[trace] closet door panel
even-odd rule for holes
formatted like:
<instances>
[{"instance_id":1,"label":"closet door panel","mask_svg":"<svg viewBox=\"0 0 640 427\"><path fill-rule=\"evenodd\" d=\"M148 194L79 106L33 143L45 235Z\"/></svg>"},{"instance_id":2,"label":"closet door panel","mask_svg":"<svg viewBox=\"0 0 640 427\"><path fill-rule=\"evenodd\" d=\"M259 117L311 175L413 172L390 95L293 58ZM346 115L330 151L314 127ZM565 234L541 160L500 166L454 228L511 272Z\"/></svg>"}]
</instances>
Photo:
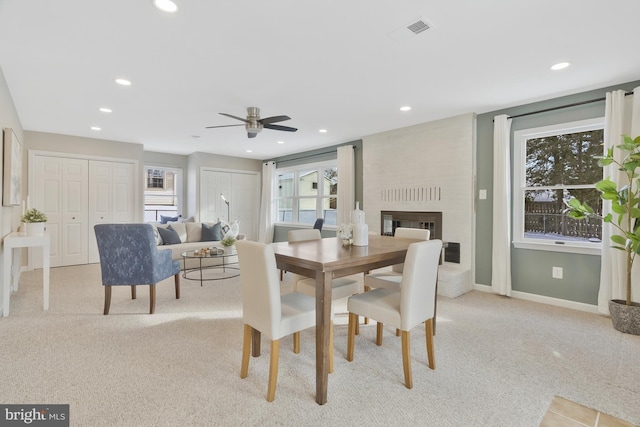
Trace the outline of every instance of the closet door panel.
<instances>
[{"instance_id":1,"label":"closet door panel","mask_svg":"<svg viewBox=\"0 0 640 427\"><path fill-rule=\"evenodd\" d=\"M127 223L134 222L135 203L134 180L134 164L122 163L112 163L113 171L112 210L113 222L118 223Z\"/></svg>"},{"instance_id":2,"label":"closet door panel","mask_svg":"<svg viewBox=\"0 0 640 427\"><path fill-rule=\"evenodd\" d=\"M87 180L88 168L88 161L83 159L73 159L63 158L63 192L62 197L63 217L61 233L62 251L61 265L69 265L86 264L88 260L87 248L88 206L88 184Z\"/></svg>"},{"instance_id":3,"label":"closet door panel","mask_svg":"<svg viewBox=\"0 0 640 427\"><path fill-rule=\"evenodd\" d=\"M249 174L233 173L232 178L232 199L234 203L232 211L232 219L240 221L240 229L241 233L245 234L248 240L257 240L257 219L259 216L257 200L258 200L257 191L257 178L255 174Z\"/></svg>"},{"instance_id":4,"label":"closet door panel","mask_svg":"<svg viewBox=\"0 0 640 427\"><path fill-rule=\"evenodd\" d=\"M32 194L29 194L30 202L30 207L40 209L46 214L48 219L46 227L51 239L50 250L50 263L51 267L56 267L61 265L61 243L59 238L60 234L63 214L62 207L63 180L62 177L63 173L62 158L42 156L35 156L33 165L34 171L34 183L32 187ZM34 268L41 268L42 264L41 251L36 250L34 251L29 251L30 263Z\"/></svg>"}]
</instances>

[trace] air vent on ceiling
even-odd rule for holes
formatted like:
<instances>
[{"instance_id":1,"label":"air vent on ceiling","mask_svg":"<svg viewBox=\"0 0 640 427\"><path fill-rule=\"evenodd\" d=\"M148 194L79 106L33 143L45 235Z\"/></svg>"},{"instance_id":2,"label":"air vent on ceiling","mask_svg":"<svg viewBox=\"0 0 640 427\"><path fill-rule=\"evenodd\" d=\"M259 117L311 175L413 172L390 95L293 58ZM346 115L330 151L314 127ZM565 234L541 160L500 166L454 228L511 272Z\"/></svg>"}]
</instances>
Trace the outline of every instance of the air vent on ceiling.
<instances>
[{"instance_id":1,"label":"air vent on ceiling","mask_svg":"<svg viewBox=\"0 0 640 427\"><path fill-rule=\"evenodd\" d=\"M389 36L395 40L401 42L406 40L414 36L424 32L429 29L433 27L426 19L421 17L390 33Z\"/></svg>"},{"instance_id":2,"label":"air vent on ceiling","mask_svg":"<svg viewBox=\"0 0 640 427\"><path fill-rule=\"evenodd\" d=\"M430 28L430 26L426 22L422 20L419 20L408 26L407 27L408 30L412 31L416 35Z\"/></svg>"}]
</instances>

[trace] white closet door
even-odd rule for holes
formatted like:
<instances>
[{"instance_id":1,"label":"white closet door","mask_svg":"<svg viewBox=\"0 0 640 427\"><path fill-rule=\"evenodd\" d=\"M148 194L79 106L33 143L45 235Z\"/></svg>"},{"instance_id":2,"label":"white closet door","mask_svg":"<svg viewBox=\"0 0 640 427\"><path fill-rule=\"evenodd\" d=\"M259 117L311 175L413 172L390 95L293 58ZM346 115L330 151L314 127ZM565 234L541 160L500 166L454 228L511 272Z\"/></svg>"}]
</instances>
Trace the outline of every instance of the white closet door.
<instances>
[{"instance_id":1,"label":"white closet door","mask_svg":"<svg viewBox=\"0 0 640 427\"><path fill-rule=\"evenodd\" d=\"M221 197L222 193L231 204L231 211L233 208L233 202L231 199L231 173L225 172L220 172L208 170L201 171L200 190L200 222L210 222L217 221L219 217L228 220L228 211L227 206Z\"/></svg>"},{"instance_id":2,"label":"white closet door","mask_svg":"<svg viewBox=\"0 0 640 427\"><path fill-rule=\"evenodd\" d=\"M124 163L89 160L89 228L88 263L96 263L100 261L95 235L94 225L104 223L127 223L134 222L135 210L134 205L135 201L134 184L134 164Z\"/></svg>"},{"instance_id":3,"label":"white closet door","mask_svg":"<svg viewBox=\"0 0 640 427\"><path fill-rule=\"evenodd\" d=\"M30 207L40 209L47 215L48 220L46 227L51 239L50 254L50 263L51 267L62 266L61 253L61 245L60 234L63 216L62 201L63 184L62 159L57 157L35 156L33 164L34 171L33 176L34 180L33 189L33 194L30 194ZM33 260L33 266L39 269L42 265L42 258L39 250L35 251L30 251L29 261Z\"/></svg>"},{"instance_id":4,"label":"white closet door","mask_svg":"<svg viewBox=\"0 0 640 427\"><path fill-rule=\"evenodd\" d=\"M72 159L64 158L63 162L62 225L60 236L62 244L61 265L69 265L86 264L88 260L88 236L87 232L88 224L88 184L87 180L88 168L88 161L81 159Z\"/></svg>"},{"instance_id":5,"label":"white closet door","mask_svg":"<svg viewBox=\"0 0 640 427\"><path fill-rule=\"evenodd\" d=\"M88 160L43 156L34 156L34 183L30 206L43 210L48 218L46 226L51 238L51 267L81 264L87 263L87 176ZM41 267L42 261L39 251L29 251L33 261L32 265L37 268Z\"/></svg>"},{"instance_id":6,"label":"white closet door","mask_svg":"<svg viewBox=\"0 0 640 427\"><path fill-rule=\"evenodd\" d=\"M246 235L247 239L257 240L257 227L259 215L258 175L254 173L229 172L210 170L203 170L201 174L200 199L200 222L215 221L219 218L228 219L227 206L220 196L221 192L230 203L230 214L231 220L240 220L240 232Z\"/></svg>"},{"instance_id":7,"label":"white closet door","mask_svg":"<svg viewBox=\"0 0 640 427\"><path fill-rule=\"evenodd\" d=\"M231 199L233 202L231 213L234 220L239 220L241 233L245 234L248 240L257 240L258 236L257 227L259 215L258 206L258 186L257 175L252 174L232 173L232 194Z\"/></svg>"}]
</instances>

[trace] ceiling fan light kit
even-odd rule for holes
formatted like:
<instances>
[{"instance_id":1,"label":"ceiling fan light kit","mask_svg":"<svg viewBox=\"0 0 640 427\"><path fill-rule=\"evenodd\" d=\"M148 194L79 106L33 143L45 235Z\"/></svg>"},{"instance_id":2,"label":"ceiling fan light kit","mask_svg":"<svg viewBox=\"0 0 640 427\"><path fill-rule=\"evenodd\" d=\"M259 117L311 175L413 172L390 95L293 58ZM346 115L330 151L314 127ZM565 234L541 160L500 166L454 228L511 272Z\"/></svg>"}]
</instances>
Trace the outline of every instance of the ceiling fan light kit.
<instances>
[{"instance_id":1,"label":"ceiling fan light kit","mask_svg":"<svg viewBox=\"0 0 640 427\"><path fill-rule=\"evenodd\" d=\"M257 107L247 107L247 117L243 118L226 113L218 113L220 114L244 122L244 125L230 125L210 126L205 128L215 128L239 126L244 126L247 132L248 138L254 138L257 134L261 132L263 128L274 130L292 132L297 131L297 128L272 124L275 123L290 120L289 116L284 115L268 117L263 119L260 118L260 109Z\"/></svg>"}]
</instances>

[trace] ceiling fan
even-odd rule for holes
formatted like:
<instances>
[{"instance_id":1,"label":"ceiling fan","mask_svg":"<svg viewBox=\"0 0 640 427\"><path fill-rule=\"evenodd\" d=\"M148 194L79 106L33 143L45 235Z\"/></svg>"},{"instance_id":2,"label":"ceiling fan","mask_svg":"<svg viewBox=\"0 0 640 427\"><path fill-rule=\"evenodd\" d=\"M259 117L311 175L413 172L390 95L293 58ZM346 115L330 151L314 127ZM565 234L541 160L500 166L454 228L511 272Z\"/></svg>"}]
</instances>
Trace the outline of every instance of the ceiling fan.
<instances>
[{"instance_id":1,"label":"ceiling fan","mask_svg":"<svg viewBox=\"0 0 640 427\"><path fill-rule=\"evenodd\" d=\"M297 131L297 128L273 124L274 123L290 120L290 117L285 115L275 116L260 119L260 109L257 107L247 107L247 115L246 119L226 113L219 113L219 114L242 121L246 124L240 124L232 125L210 126L205 128L217 128L239 126L245 126L247 132L248 138L254 138L263 128L282 131L293 132Z\"/></svg>"}]
</instances>

